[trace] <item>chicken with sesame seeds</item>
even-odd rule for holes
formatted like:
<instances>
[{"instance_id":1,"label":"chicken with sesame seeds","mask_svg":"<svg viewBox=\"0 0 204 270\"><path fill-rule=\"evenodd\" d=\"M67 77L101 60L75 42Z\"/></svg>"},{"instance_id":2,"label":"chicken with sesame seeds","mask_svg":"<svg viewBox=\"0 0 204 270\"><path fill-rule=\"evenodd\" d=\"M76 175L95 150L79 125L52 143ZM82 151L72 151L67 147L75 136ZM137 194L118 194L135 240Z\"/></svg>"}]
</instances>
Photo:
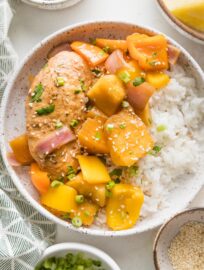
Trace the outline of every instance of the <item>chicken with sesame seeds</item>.
<instances>
[{"instance_id":1,"label":"chicken with sesame seeds","mask_svg":"<svg viewBox=\"0 0 204 270\"><path fill-rule=\"evenodd\" d=\"M58 134L63 127L66 127L68 136L73 136L78 129L79 129L85 118L85 114L84 110L86 101L84 91L88 88L92 81L92 74L84 60L80 56L73 52L62 51L53 57L49 59L47 64L35 77L32 83L26 102L26 116L28 143L31 154L40 167L42 169L47 171L52 178L59 178L62 174L67 173L67 163L75 168L79 165L75 157L78 152L79 147L76 141L70 138L70 142L64 145L60 145L59 149L55 149L55 141L52 139L52 145L53 151L44 147L43 150L48 152L39 151L40 146L38 146L42 140L52 133ZM75 90L81 90L79 94L75 94Z\"/></svg>"}]
</instances>

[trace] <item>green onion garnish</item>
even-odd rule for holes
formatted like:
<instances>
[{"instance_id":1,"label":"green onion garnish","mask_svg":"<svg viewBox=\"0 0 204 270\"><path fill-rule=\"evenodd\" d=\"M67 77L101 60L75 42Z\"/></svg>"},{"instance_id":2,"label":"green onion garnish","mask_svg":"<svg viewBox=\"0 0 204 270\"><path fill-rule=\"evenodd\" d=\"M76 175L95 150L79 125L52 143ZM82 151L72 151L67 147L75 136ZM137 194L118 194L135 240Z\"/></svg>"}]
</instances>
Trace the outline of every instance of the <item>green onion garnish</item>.
<instances>
[{"instance_id":1,"label":"green onion garnish","mask_svg":"<svg viewBox=\"0 0 204 270\"><path fill-rule=\"evenodd\" d=\"M63 125L64 124L60 121L57 121L55 125L55 128L58 129L62 127Z\"/></svg>"},{"instance_id":2,"label":"green onion garnish","mask_svg":"<svg viewBox=\"0 0 204 270\"><path fill-rule=\"evenodd\" d=\"M64 86L64 84L65 82L63 77L57 77L56 80L55 85L58 87Z\"/></svg>"},{"instance_id":3,"label":"green onion garnish","mask_svg":"<svg viewBox=\"0 0 204 270\"><path fill-rule=\"evenodd\" d=\"M168 128L166 126L161 124L162 125L157 126L157 131L160 132L164 131Z\"/></svg>"},{"instance_id":4,"label":"green onion garnish","mask_svg":"<svg viewBox=\"0 0 204 270\"><path fill-rule=\"evenodd\" d=\"M145 79L142 77L136 77L133 81L133 86L138 86L145 82Z\"/></svg>"},{"instance_id":5,"label":"green onion garnish","mask_svg":"<svg viewBox=\"0 0 204 270\"><path fill-rule=\"evenodd\" d=\"M97 131L95 135L95 140L100 140L101 138L101 133Z\"/></svg>"},{"instance_id":6,"label":"green onion garnish","mask_svg":"<svg viewBox=\"0 0 204 270\"><path fill-rule=\"evenodd\" d=\"M57 180L55 180L51 182L50 186L53 188L55 188L61 185L63 185L63 183Z\"/></svg>"},{"instance_id":7,"label":"green onion garnish","mask_svg":"<svg viewBox=\"0 0 204 270\"><path fill-rule=\"evenodd\" d=\"M80 217L74 217L72 220L72 222L73 226L77 227L81 227L82 225L82 221Z\"/></svg>"},{"instance_id":8,"label":"green onion garnish","mask_svg":"<svg viewBox=\"0 0 204 270\"><path fill-rule=\"evenodd\" d=\"M108 174L112 177L115 176L121 176L122 174L122 169L116 169L118 168L115 169Z\"/></svg>"},{"instance_id":9,"label":"green onion garnish","mask_svg":"<svg viewBox=\"0 0 204 270\"><path fill-rule=\"evenodd\" d=\"M137 176L138 174L138 168L139 170L138 166L132 166L128 168L128 173L130 177Z\"/></svg>"},{"instance_id":10,"label":"green onion garnish","mask_svg":"<svg viewBox=\"0 0 204 270\"><path fill-rule=\"evenodd\" d=\"M82 195L76 195L75 199L76 203L80 204L84 202L84 196Z\"/></svg>"},{"instance_id":11,"label":"green onion garnish","mask_svg":"<svg viewBox=\"0 0 204 270\"><path fill-rule=\"evenodd\" d=\"M50 114L51 113L55 110L55 106L56 105L53 104L49 105L49 106L38 109L36 111L39 116L46 115Z\"/></svg>"},{"instance_id":12,"label":"green onion garnish","mask_svg":"<svg viewBox=\"0 0 204 270\"><path fill-rule=\"evenodd\" d=\"M71 127L74 128L79 124L79 121L77 119L73 119L70 124Z\"/></svg>"},{"instance_id":13,"label":"green onion garnish","mask_svg":"<svg viewBox=\"0 0 204 270\"><path fill-rule=\"evenodd\" d=\"M115 185L115 182L113 181L111 181L106 184L106 188L107 190L111 190Z\"/></svg>"},{"instance_id":14,"label":"green onion garnish","mask_svg":"<svg viewBox=\"0 0 204 270\"><path fill-rule=\"evenodd\" d=\"M111 131L114 127L114 125L112 124L107 124L106 126L106 130L109 131Z\"/></svg>"},{"instance_id":15,"label":"green onion garnish","mask_svg":"<svg viewBox=\"0 0 204 270\"><path fill-rule=\"evenodd\" d=\"M157 156L157 154L161 151L162 147L157 145L155 146L154 146L152 150L150 150L148 154L155 156Z\"/></svg>"},{"instance_id":16,"label":"green onion garnish","mask_svg":"<svg viewBox=\"0 0 204 270\"><path fill-rule=\"evenodd\" d=\"M126 71L119 73L118 75L121 80L125 83L128 83L131 79L130 78L130 74Z\"/></svg>"},{"instance_id":17,"label":"green onion garnish","mask_svg":"<svg viewBox=\"0 0 204 270\"><path fill-rule=\"evenodd\" d=\"M73 179L76 175L76 173L73 167L69 165L67 167L67 172L66 176L68 180L69 180Z\"/></svg>"},{"instance_id":18,"label":"green onion garnish","mask_svg":"<svg viewBox=\"0 0 204 270\"><path fill-rule=\"evenodd\" d=\"M110 47L109 46L105 46L103 49L103 50L105 53L109 53L110 51Z\"/></svg>"},{"instance_id":19,"label":"green onion garnish","mask_svg":"<svg viewBox=\"0 0 204 270\"><path fill-rule=\"evenodd\" d=\"M34 92L32 94L31 98L31 102L40 102L41 100L41 98L40 98L44 90L43 86L40 82L39 84L35 86Z\"/></svg>"},{"instance_id":20,"label":"green onion garnish","mask_svg":"<svg viewBox=\"0 0 204 270\"><path fill-rule=\"evenodd\" d=\"M125 124L121 124L118 126L122 129L125 129L126 125Z\"/></svg>"}]
</instances>

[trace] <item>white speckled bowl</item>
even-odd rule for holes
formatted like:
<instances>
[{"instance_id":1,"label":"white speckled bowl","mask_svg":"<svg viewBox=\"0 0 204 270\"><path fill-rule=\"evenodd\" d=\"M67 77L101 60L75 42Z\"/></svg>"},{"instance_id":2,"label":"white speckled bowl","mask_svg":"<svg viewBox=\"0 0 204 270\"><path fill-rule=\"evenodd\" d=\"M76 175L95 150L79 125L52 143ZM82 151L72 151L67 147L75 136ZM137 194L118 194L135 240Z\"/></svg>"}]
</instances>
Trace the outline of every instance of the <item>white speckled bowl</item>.
<instances>
[{"instance_id":1,"label":"white speckled bowl","mask_svg":"<svg viewBox=\"0 0 204 270\"><path fill-rule=\"evenodd\" d=\"M172 218L163 225L158 232L156 237L155 240L153 249L154 255L154 261L156 270L173 270L173 269L168 256L168 249L172 240L178 233L180 229L184 224L189 222L192 221L200 222L204 223L204 208L193 208L179 213Z\"/></svg>"},{"instance_id":2,"label":"white speckled bowl","mask_svg":"<svg viewBox=\"0 0 204 270\"><path fill-rule=\"evenodd\" d=\"M24 2L27 4L28 4L41 9L55 10L62 9L70 7L74 5L80 1L82 0L21 0Z\"/></svg>"},{"instance_id":3,"label":"white speckled bowl","mask_svg":"<svg viewBox=\"0 0 204 270\"><path fill-rule=\"evenodd\" d=\"M92 246L84 244L76 243L61 243L49 247L46 249L41 259L38 264L39 264L46 259L54 256L57 257L65 256L68 253L72 253L77 254L75 253L80 253L84 254L87 258L91 258L95 260L99 260L101 261L104 268L104 269L109 270L120 270L119 266L116 263L108 254L101 250Z\"/></svg>"},{"instance_id":4,"label":"white speckled bowl","mask_svg":"<svg viewBox=\"0 0 204 270\"><path fill-rule=\"evenodd\" d=\"M9 148L8 141L16 136L25 132L25 112L24 103L29 87L29 75L37 73L46 62L47 55L50 50L61 43L77 40L84 40L88 41L90 37L123 38L132 33L137 31L149 34L158 33L156 30L128 23L120 22L94 22L92 23L84 23L68 27L57 32L45 39L34 48L24 60L10 81L3 98L2 105L2 109L0 121L1 142L2 155L6 166L13 181L23 196L42 214L56 223L76 231L92 235L107 236L124 236L143 232L154 228L160 225L176 213L184 209L194 197L203 185L204 173L203 169L204 165L204 158L202 158L197 174L193 177L186 176L179 180L180 186L176 189L171 191L168 198L169 206L162 210L158 211L151 216L137 223L136 226L130 229L121 231L113 231L100 228L88 228L82 227L77 229L70 224L58 218L44 208L38 201L38 194L32 185L30 179L28 172L28 168L24 167L14 169L8 162L6 154ZM179 63L185 68L187 73L194 77L200 90L200 94L204 96L204 75L201 69L195 61L181 46L168 37L169 42L181 49L181 54L179 58Z\"/></svg>"}]
</instances>

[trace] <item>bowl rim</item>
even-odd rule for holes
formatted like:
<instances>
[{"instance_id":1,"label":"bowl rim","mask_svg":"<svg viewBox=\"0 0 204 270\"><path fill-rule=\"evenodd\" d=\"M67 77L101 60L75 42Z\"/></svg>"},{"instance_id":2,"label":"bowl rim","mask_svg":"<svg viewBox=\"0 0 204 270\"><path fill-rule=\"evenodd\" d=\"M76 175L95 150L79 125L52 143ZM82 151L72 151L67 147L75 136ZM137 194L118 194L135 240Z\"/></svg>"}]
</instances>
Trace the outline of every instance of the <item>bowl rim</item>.
<instances>
[{"instance_id":1,"label":"bowl rim","mask_svg":"<svg viewBox=\"0 0 204 270\"><path fill-rule=\"evenodd\" d=\"M72 242L63 242L65 243L61 243L55 244L47 248L42 255L38 263L42 262L45 259L51 257L49 256L54 256L56 252L65 251L69 252L74 251L82 252L88 255L90 255L88 254L94 255L99 258L102 262L105 262L108 266L112 268L112 270L121 270L120 268L114 259L108 254L102 250L94 246L82 243Z\"/></svg>"},{"instance_id":2,"label":"bowl rim","mask_svg":"<svg viewBox=\"0 0 204 270\"><path fill-rule=\"evenodd\" d=\"M179 48L185 56L190 61L197 71L197 72L201 77L204 82L204 74L201 68L191 55L180 45L170 37L155 29L145 25L140 25L127 21L99 20L97 21L86 21L75 24L70 25L59 30L46 37L40 42L35 45L24 58L23 60L15 71L6 88L3 95L1 104L0 113L0 151L1 151L3 160L10 177L11 177L14 184L17 188L20 194L41 214L50 220L71 230L89 235L100 236L112 237L117 236L127 236L148 231L156 228L159 226L169 218L164 217L158 221L154 223L151 227L141 230L137 231L136 227L131 228L127 230L116 231L82 227L78 228L74 227L72 224L60 219L51 213L47 210L38 202L31 196L21 183L18 176L16 176L13 167L9 164L6 153L6 142L4 136L4 125L6 110L6 105L8 102L9 95L15 81L18 75L24 66L32 56L35 53L43 46L50 42L54 38L57 36L72 30L76 28L83 27L100 24L114 24L126 25L130 27L138 27L138 29L145 30L155 34L161 34L165 35L168 41L172 44ZM194 191L193 195L189 196L189 200L186 204L181 205L177 212L182 210L187 207L192 200L194 198L201 188L202 187L198 185Z\"/></svg>"},{"instance_id":3,"label":"bowl rim","mask_svg":"<svg viewBox=\"0 0 204 270\"><path fill-rule=\"evenodd\" d=\"M178 29L175 29L179 31L187 37L194 40L195 41L202 44L204 43L204 32L198 31L188 26L175 17L170 11L167 7L163 0L156 0L159 7L163 14L169 22L172 22L176 27L177 25Z\"/></svg>"},{"instance_id":4,"label":"bowl rim","mask_svg":"<svg viewBox=\"0 0 204 270\"><path fill-rule=\"evenodd\" d=\"M189 214L193 212L199 211L203 211L204 213L204 207L193 207L189 209L187 209L176 214L165 222L160 228L158 231L154 240L153 247L153 256L155 268L157 270L161 270L160 266L159 268L157 253L157 249L162 233L166 228L175 218L185 216L183 215ZM183 225L185 224L184 222Z\"/></svg>"}]
</instances>

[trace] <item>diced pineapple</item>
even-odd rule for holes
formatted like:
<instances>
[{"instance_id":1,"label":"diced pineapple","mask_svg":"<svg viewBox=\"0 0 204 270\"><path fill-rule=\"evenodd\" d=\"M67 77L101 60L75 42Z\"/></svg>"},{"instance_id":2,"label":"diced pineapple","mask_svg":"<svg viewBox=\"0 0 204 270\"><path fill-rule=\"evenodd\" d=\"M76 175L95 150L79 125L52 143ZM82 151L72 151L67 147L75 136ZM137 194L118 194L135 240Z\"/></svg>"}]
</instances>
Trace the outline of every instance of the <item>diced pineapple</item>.
<instances>
[{"instance_id":1,"label":"diced pineapple","mask_svg":"<svg viewBox=\"0 0 204 270\"><path fill-rule=\"evenodd\" d=\"M112 195L109 200L107 206L106 210L107 220L107 224L111 229L116 230L124 230L130 228L134 226L139 216L141 207L143 203L144 199L144 197L143 193L141 189L128 184L116 184L112 190Z\"/></svg>"},{"instance_id":2,"label":"diced pineapple","mask_svg":"<svg viewBox=\"0 0 204 270\"><path fill-rule=\"evenodd\" d=\"M89 152L92 153L109 153L109 148L108 150L107 142L104 131L104 126L100 120L88 118L84 123L78 133L78 138L81 145L82 146Z\"/></svg>"},{"instance_id":3,"label":"diced pineapple","mask_svg":"<svg viewBox=\"0 0 204 270\"><path fill-rule=\"evenodd\" d=\"M155 87L156 89L160 89L164 87L169 83L170 79L168 75L162 72L148 72L146 75L146 81Z\"/></svg>"},{"instance_id":4,"label":"diced pineapple","mask_svg":"<svg viewBox=\"0 0 204 270\"><path fill-rule=\"evenodd\" d=\"M125 96L125 90L123 84L119 78L115 75L105 75L99 79L89 91L87 94L90 99L94 102L99 109L103 111L106 115L110 116L115 113L116 113L119 108L121 103Z\"/></svg>"},{"instance_id":5,"label":"diced pineapple","mask_svg":"<svg viewBox=\"0 0 204 270\"><path fill-rule=\"evenodd\" d=\"M104 164L98 157L92 156L78 155L80 156L77 156L81 169L83 177L83 179L89 183L90 184L100 184L107 183L112 180L111 179L109 175L108 171Z\"/></svg>"},{"instance_id":6,"label":"diced pineapple","mask_svg":"<svg viewBox=\"0 0 204 270\"><path fill-rule=\"evenodd\" d=\"M75 189L80 194L91 199L97 204L101 207L104 207L106 202L106 191L105 184L101 184L97 185L90 184L83 179L83 177L82 173L79 173L78 175L65 184Z\"/></svg>"},{"instance_id":7,"label":"diced pineapple","mask_svg":"<svg viewBox=\"0 0 204 270\"><path fill-rule=\"evenodd\" d=\"M139 117L133 113L124 110L119 113L110 117L106 122L105 127L105 131L107 135L111 158L114 164L120 166L131 166L141 158L145 156L147 152L151 150L154 144L153 140L147 128Z\"/></svg>"}]
</instances>

